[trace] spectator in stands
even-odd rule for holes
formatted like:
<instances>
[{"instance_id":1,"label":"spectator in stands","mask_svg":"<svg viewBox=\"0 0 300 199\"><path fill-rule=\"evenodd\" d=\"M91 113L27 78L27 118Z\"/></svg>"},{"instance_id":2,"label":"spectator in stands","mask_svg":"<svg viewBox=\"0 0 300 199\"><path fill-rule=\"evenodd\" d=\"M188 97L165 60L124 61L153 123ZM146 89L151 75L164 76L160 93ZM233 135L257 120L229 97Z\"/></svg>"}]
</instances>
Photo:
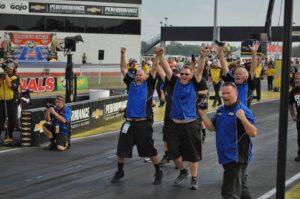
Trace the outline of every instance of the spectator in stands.
<instances>
[{"instance_id":1,"label":"spectator in stands","mask_svg":"<svg viewBox=\"0 0 300 199\"><path fill-rule=\"evenodd\" d=\"M43 125L43 130L46 135L50 141L50 143L46 149L47 150L52 150L65 151L70 143L71 129L71 123L70 125L72 112L70 106L66 106L64 98L60 95L58 95L55 99L55 105L48 104L45 116L45 120L48 122Z\"/></svg>"},{"instance_id":2,"label":"spectator in stands","mask_svg":"<svg viewBox=\"0 0 300 199\"><path fill-rule=\"evenodd\" d=\"M5 62L5 68L4 66L5 73L2 73L0 77L0 132L0 136L3 129L4 131L5 127L4 126L6 118L7 116L8 123L6 131L7 132L5 136L4 144L10 146L14 144L13 141L13 133L15 126L16 128L17 120L17 112L19 93L18 95L18 90L20 83L20 78L17 76L16 71L17 67L17 63L16 63L12 61L8 62Z\"/></svg>"},{"instance_id":3,"label":"spectator in stands","mask_svg":"<svg viewBox=\"0 0 300 199\"><path fill-rule=\"evenodd\" d=\"M261 62L259 62L257 68L256 66L255 77L255 83L256 97L257 101L260 101L261 97L261 80L263 77L264 72Z\"/></svg>"},{"instance_id":4,"label":"spectator in stands","mask_svg":"<svg viewBox=\"0 0 300 199\"><path fill-rule=\"evenodd\" d=\"M276 73L276 72L271 62L270 64L269 62L268 67L266 70L267 79L268 83L268 91L272 91L273 89L273 83L274 77Z\"/></svg>"},{"instance_id":5,"label":"spectator in stands","mask_svg":"<svg viewBox=\"0 0 300 199\"><path fill-rule=\"evenodd\" d=\"M150 72L150 67L146 62L145 60L142 60L142 65L141 67L146 73L148 77Z\"/></svg>"},{"instance_id":6,"label":"spectator in stands","mask_svg":"<svg viewBox=\"0 0 300 199\"><path fill-rule=\"evenodd\" d=\"M222 104L221 98L219 94L220 88L221 88L222 80L222 71L220 66L219 65L218 60L213 60L211 65L210 74L211 81L213 82L213 85L215 93L213 104L212 107L219 106ZM218 105L217 103L218 101Z\"/></svg>"}]
</instances>

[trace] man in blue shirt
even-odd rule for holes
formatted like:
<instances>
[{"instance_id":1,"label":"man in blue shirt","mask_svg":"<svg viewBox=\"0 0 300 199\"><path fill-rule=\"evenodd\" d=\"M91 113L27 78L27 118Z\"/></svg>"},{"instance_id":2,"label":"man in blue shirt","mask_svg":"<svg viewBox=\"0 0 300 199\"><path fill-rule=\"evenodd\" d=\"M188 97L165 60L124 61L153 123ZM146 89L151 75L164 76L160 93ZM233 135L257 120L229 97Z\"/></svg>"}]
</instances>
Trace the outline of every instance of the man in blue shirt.
<instances>
[{"instance_id":1,"label":"man in blue shirt","mask_svg":"<svg viewBox=\"0 0 300 199\"><path fill-rule=\"evenodd\" d=\"M219 58L224 76L225 76L224 82L228 81L233 82L236 84L238 92L238 97L239 101L245 105L247 105L247 100L251 98L251 96L248 96L248 85L253 83L256 72L257 64L257 51L260 45L260 41L254 41L252 46L249 46L252 52L252 60L249 74L248 72L244 67L240 67L236 68L234 75L233 77L229 72L228 64L224 56L225 45L220 47L219 48ZM250 102L248 104L250 108L251 101L249 101Z\"/></svg>"},{"instance_id":2,"label":"man in blue shirt","mask_svg":"<svg viewBox=\"0 0 300 199\"><path fill-rule=\"evenodd\" d=\"M134 78L132 78L128 75L126 67L125 55L126 49L122 47L121 52L121 61L120 66L122 74L125 76L123 80L127 84L128 94L127 107L124 109L126 120L123 124L120 131L117 149L117 163L118 169L115 173L110 183L117 183L125 175L123 170L125 158L132 158L132 150L135 145L137 146L138 153L140 157L150 157L151 160L155 169L155 179L153 183L155 185L161 184L163 176L159 163L160 163L158 153L154 146L153 135L153 127L152 129L153 119L152 100L155 87L156 67L155 69L156 64L152 67L148 79L146 72L142 69L138 69Z\"/></svg>"},{"instance_id":3,"label":"man in blue shirt","mask_svg":"<svg viewBox=\"0 0 300 199\"><path fill-rule=\"evenodd\" d=\"M167 137L168 151L171 158L175 161L176 165L180 172L174 183L179 184L183 182L189 175L188 171L184 166L184 161L189 161L189 165L192 177L191 180L191 189L194 190L198 189L198 183L197 179L198 173L198 163L202 158L201 136L200 132L199 121L197 120L196 107L197 90L205 90L204 85L200 84L202 78L202 74L205 62L206 53L206 49L201 49L201 54L198 63L198 68L194 71L190 65L186 65L181 69L179 78L174 75L167 61L163 55L163 49L160 48L158 54L160 57L160 63L166 75L166 79L170 82L170 87L173 92L172 99L171 111L169 115L170 121L167 131Z\"/></svg>"},{"instance_id":4,"label":"man in blue shirt","mask_svg":"<svg viewBox=\"0 0 300 199\"><path fill-rule=\"evenodd\" d=\"M246 169L252 157L252 142L250 137L255 137L257 132L255 125L255 119L250 109L238 100L237 86L230 82L225 82L222 86L222 97L224 105L219 108L213 118L210 120L207 115L205 110L199 109L199 113L208 130L216 132L216 146L218 155L219 163L223 165L224 170L223 177L222 195L224 199L239 198L251 198L244 176Z\"/></svg>"},{"instance_id":5,"label":"man in blue shirt","mask_svg":"<svg viewBox=\"0 0 300 199\"><path fill-rule=\"evenodd\" d=\"M70 107L65 105L65 102L62 96L58 95L55 99L55 107L48 105L45 116L45 120L51 124L45 123L43 126L43 130L46 135L50 141L50 145L45 149L49 150L53 150L57 149L59 151L64 151L67 149L68 145L70 142L70 134L71 128L70 124L72 112Z\"/></svg>"}]
</instances>

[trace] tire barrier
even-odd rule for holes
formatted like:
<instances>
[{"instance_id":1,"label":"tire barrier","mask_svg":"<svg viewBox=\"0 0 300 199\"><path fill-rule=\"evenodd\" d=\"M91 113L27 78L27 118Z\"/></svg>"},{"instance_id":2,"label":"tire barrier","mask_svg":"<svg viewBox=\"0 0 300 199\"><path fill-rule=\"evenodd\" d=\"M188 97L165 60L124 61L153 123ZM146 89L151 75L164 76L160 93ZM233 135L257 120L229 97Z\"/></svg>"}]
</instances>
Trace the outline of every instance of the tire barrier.
<instances>
[{"instance_id":1,"label":"tire barrier","mask_svg":"<svg viewBox=\"0 0 300 199\"><path fill-rule=\"evenodd\" d=\"M31 112L23 111L21 114L21 145L24 146L31 146L32 124Z\"/></svg>"}]
</instances>

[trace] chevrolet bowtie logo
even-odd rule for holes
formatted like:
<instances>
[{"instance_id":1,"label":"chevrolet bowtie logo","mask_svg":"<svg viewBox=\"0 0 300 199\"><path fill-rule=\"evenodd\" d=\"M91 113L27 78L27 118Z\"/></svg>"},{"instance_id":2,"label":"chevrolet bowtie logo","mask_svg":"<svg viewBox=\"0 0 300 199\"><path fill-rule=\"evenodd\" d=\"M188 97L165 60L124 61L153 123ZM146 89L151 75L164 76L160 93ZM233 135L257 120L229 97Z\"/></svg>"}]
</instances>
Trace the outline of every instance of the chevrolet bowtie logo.
<instances>
[{"instance_id":1,"label":"chevrolet bowtie logo","mask_svg":"<svg viewBox=\"0 0 300 199\"><path fill-rule=\"evenodd\" d=\"M92 118L98 119L99 117L103 115L103 110L97 109L92 113Z\"/></svg>"},{"instance_id":2,"label":"chevrolet bowtie logo","mask_svg":"<svg viewBox=\"0 0 300 199\"><path fill-rule=\"evenodd\" d=\"M43 133L42 125L47 122L44 120L43 120L41 121L37 124L35 125L34 132L38 131L39 133Z\"/></svg>"},{"instance_id":3,"label":"chevrolet bowtie logo","mask_svg":"<svg viewBox=\"0 0 300 199\"><path fill-rule=\"evenodd\" d=\"M93 7L91 8L87 8L87 11L90 12L94 13L99 12L101 12L101 9Z\"/></svg>"},{"instance_id":4,"label":"chevrolet bowtie logo","mask_svg":"<svg viewBox=\"0 0 300 199\"><path fill-rule=\"evenodd\" d=\"M34 10L44 10L45 8L45 6L39 5L36 5L29 7Z\"/></svg>"}]
</instances>

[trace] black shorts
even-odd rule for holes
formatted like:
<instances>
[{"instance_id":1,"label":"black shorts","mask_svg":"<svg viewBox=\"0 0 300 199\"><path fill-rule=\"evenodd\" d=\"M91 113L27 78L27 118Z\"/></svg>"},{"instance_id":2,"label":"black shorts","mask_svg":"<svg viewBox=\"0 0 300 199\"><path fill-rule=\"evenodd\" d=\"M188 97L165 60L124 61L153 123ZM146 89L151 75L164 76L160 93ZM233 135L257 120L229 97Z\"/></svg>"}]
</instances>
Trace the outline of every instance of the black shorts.
<instances>
[{"instance_id":1,"label":"black shorts","mask_svg":"<svg viewBox=\"0 0 300 199\"><path fill-rule=\"evenodd\" d=\"M168 117L164 119L164 124L162 129L163 137L163 141L166 142L167 142L167 133L168 127L170 123L170 120L172 120Z\"/></svg>"},{"instance_id":2,"label":"black shorts","mask_svg":"<svg viewBox=\"0 0 300 199\"><path fill-rule=\"evenodd\" d=\"M201 136L200 129L199 120L196 120L192 122L185 124L176 124L174 121L170 120L170 125L168 126L167 137L168 150L170 157L171 158L175 160L181 156L182 157L184 161L195 162L197 162L202 159L202 151Z\"/></svg>"},{"instance_id":3,"label":"black shorts","mask_svg":"<svg viewBox=\"0 0 300 199\"><path fill-rule=\"evenodd\" d=\"M154 147L154 142L152 138L153 133L152 122L148 120L143 120L145 121L132 121L130 122L130 126L126 134L121 132L121 129L120 131L117 150L117 155L120 157L127 158L131 158L132 156L132 150L135 144L137 147L138 155L141 157L152 157L156 155L157 155L157 151ZM123 127L125 121L122 126Z\"/></svg>"},{"instance_id":4,"label":"black shorts","mask_svg":"<svg viewBox=\"0 0 300 199\"><path fill-rule=\"evenodd\" d=\"M51 132L56 144L61 146L65 147L68 142L69 138L69 136L64 134L59 133L55 133L55 126L51 125L52 124L45 123L44 126L46 128Z\"/></svg>"}]
</instances>

